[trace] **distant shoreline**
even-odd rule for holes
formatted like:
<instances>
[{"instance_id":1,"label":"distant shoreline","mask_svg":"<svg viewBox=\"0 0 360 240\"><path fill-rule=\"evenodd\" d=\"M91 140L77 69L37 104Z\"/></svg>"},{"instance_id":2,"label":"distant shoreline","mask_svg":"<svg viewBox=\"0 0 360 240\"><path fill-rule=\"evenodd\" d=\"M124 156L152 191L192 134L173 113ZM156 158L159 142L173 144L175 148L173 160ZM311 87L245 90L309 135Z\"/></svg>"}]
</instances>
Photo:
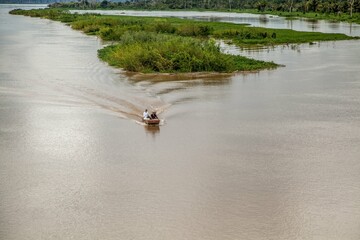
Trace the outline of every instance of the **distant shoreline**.
<instances>
[{"instance_id":1,"label":"distant shoreline","mask_svg":"<svg viewBox=\"0 0 360 240\"><path fill-rule=\"evenodd\" d=\"M265 2L258 1L242 2L230 1L216 2L211 0L206 2L190 2L178 0L175 0L171 2L172 3L154 0L152 4L146 4L141 1L133 2L113 2L109 0L104 0L100 2L83 4L82 2L58 2L50 4L49 7L72 9L82 9L121 10L164 11L208 11L234 13L266 14L280 16L288 18L305 18L317 20L341 21L351 23L356 23L360 24L360 14L354 2L351 9L348 1L348 6L344 5L341 1L330 4L325 1L320 1L314 2L310 5L306 6L300 2L291 2L270 0Z\"/></svg>"}]
</instances>

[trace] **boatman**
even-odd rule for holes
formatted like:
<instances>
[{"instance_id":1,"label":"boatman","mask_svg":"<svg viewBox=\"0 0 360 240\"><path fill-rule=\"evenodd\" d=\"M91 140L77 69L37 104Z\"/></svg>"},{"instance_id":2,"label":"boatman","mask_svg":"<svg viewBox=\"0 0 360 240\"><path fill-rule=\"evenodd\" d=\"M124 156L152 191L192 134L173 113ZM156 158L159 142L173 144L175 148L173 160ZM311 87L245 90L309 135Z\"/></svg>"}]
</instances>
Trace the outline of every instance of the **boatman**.
<instances>
[{"instance_id":1,"label":"boatman","mask_svg":"<svg viewBox=\"0 0 360 240\"><path fill-rule=\"evenodd\" d=\"M150 119L150 117L147 109L146 108L143 114L143 119Z\"/></svg>"},{"instance_id":2,"label":"boatman","mask_svg":"<svg viewBox=\"0 0 360 240\"><path fill-rule=\"evenodd\" d=\"M152 118L150 119L158 119L158 118L155 111L153 111L150 117Z\"/></svg>"}]
</instances>

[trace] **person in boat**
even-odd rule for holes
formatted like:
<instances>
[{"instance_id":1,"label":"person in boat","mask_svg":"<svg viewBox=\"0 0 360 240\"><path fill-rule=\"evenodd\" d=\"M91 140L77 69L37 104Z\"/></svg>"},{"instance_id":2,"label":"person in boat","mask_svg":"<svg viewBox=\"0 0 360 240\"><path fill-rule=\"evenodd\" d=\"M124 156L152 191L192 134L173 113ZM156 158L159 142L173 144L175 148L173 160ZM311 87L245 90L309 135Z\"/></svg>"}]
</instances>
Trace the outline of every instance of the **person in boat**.
<instances>
[{"instance_id":1,"label":"person in boat","mask_svg":"<svg viewBox=\"0 0 360 240\"><path fill-rule=\"evenodd\" d=\"M143 119L150 119L150 116L147 109L146 108L143 114Z\"/></svg>"},{"instance_id":2,"label":"person in boat","mask_svg":"<svg viewBox=\"0 0 360 240\"><path fill-rule=\"evenodd\" d=\"M158 118L155 111L153 111L150 117L152 118L150 119L158 119Z\"/></svg>"}]
</instances>

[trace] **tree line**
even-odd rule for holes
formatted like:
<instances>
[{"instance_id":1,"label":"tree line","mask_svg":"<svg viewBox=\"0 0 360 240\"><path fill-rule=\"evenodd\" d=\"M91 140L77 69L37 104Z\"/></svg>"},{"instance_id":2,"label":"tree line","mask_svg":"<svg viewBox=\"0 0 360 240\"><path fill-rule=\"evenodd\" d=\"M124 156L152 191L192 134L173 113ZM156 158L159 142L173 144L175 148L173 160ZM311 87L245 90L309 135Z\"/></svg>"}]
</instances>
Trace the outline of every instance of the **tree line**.
<instances>
[{"instance_id":1,"label":"tree line","mask_svg":"<svg viewBox=\"0 0 360 240\"><path fill-rule=\"evenodd\" d=\"M131 0L124 2L119 2L118 5L137 7L137 8L172 9L226 9L230 10L239 9L256 9L260 11L286 11L291 12L295 11L302 12L339 13L352 12L360 12L360 0ZM107 0L104 0L105 2L106 4Z\"/></svg>"},{"instance_id":2,"label":"tree line","mask_svg":"<svg viewBox=\"0 0 360 240\"><path fill-rule=\"evenodd\" d=\"M172 9L182 9L187 10L196 9L219 10L227 10L227 11L255 9L260 12L297 12L308 13L310 12L326 14L338 14L347 13L351 16L355 13L360 13L360 0L132 0L113 2L109 0L105 0L98 2L95 0L79 0L79 2L65 3L56 3L55 6L61 7L65 5L65 7L87 7L94 8L98 7L103 8L113 8L136 9L157 9L161 10Z\"/></svg>"}]
</instances>

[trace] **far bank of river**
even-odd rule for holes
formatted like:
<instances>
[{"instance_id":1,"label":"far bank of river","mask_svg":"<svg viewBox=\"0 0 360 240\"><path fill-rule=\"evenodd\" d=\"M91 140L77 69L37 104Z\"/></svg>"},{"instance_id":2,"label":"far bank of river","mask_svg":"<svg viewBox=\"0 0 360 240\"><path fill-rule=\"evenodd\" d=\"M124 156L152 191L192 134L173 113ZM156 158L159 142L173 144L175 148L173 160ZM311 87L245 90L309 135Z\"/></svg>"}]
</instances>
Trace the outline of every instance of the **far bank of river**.
<instances>
[{"instance_id":1,"label":"far bank of river","mask_svg":"<svg viewBox=\"0 0 360 240\"><path fill-rule=\"evenodd\" d=\"M290 18L283 16L279 16L268 13L263 14L227 12L209 11L168 11L142 10L101 10L69 10L73 13L77 12L80 13L96 13L104 15L116 15L139 16L168 17L173 17L189 19L194 19L204 21L216 21L233 23L238 24L248 24L249 26L276 29L289 29L297 31L333 33L342 33L351 36L360 36L360 24L353 23L329 21L320 19L300 18Z\"/></svg>"}]
</instances>

